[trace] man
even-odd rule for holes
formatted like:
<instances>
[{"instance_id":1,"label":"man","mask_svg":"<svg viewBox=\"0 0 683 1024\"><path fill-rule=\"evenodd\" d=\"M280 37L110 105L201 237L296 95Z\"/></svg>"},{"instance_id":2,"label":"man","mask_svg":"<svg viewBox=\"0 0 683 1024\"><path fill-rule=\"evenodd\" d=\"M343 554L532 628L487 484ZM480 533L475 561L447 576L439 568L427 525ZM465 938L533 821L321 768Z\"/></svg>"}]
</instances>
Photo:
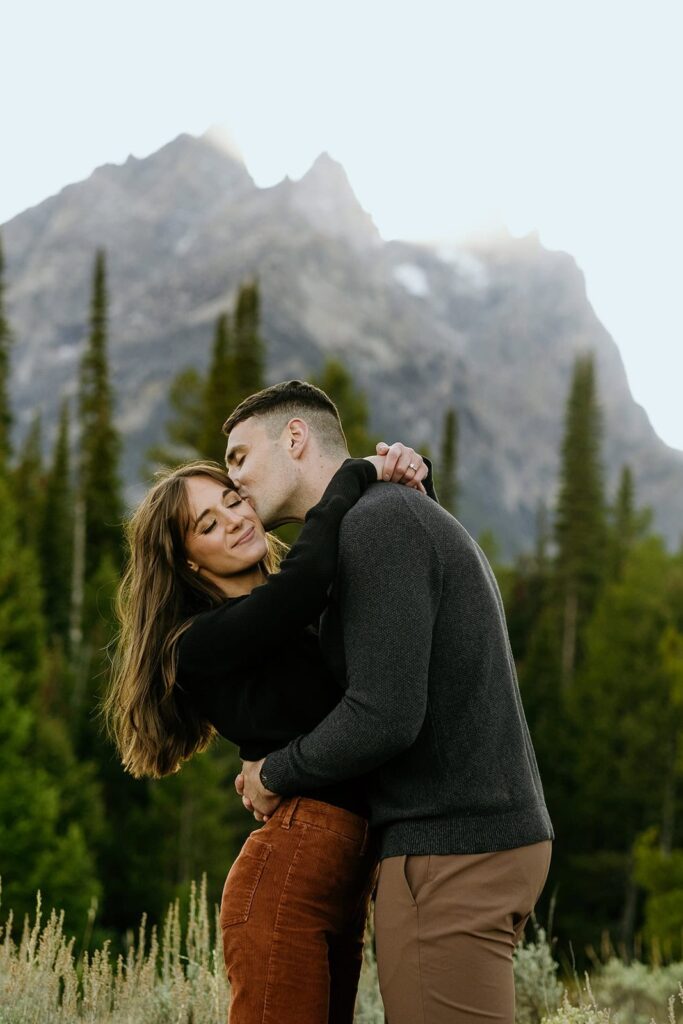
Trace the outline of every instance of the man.
<instances>
[{"instance_id":1,"label":"man","mask_svg":"<svg viewBox=\"0 0 683 1024\"><path fill-rule=\"evenodd\" d=\"M512 951L546 881L554 835L521 702L500 593L484 553L457 520L415 488L373 485L344 519L340 533L338 572L320 628L321 649L345 691L338 706L311 732L257 763L245 762L236 787L259 820L271 814L283 796L365 774L373 827L379 840L380 868L374 914L379 981L388 1024L458 1024L480 1020L514 1023ZM310 384L288 380L249 397L233 412L222 429L228 438L226 460L233 481L269 528L287 521L302 521L348 453L337 410L328 397ZM388 448L388 474L397 458Z\"/></svg>"}]
</instances>

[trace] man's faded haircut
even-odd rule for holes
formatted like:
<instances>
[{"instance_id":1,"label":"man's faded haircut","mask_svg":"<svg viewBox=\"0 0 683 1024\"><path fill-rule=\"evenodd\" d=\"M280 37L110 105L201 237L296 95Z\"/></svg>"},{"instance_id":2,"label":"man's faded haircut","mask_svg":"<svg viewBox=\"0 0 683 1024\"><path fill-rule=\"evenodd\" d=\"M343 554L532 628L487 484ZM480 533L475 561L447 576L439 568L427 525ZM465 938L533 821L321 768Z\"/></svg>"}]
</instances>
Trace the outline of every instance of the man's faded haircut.
<instances>
[{"instance_id":1,"label":"man's faded haircut","mask_svg":"<svg viewBox=\"0 0 683 1024\"><path fill-rule=\"evenodd\" d=\"M291 418L303 418L313 429L323 450L346 453L348 448L338 411L334 403L324 391L312 384L298 380L289 380L268 387L250 396L240 403L223 424L222 431L226 437L241 422L254 417L262 419L270 437L278 437Z\"/></svg>"}]
</instances>

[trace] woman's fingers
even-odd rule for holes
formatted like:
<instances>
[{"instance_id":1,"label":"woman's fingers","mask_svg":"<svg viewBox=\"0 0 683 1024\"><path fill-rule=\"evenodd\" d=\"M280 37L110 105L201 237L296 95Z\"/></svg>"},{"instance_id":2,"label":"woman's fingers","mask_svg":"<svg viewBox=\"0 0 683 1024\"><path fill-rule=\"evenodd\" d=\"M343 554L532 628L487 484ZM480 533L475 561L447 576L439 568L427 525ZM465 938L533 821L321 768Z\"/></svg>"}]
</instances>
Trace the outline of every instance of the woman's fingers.
<instances>
[{"instance_id":1,"label":"woman's fingers","mask_svg":"<svg viewBox=\"0 0 683 1024\"><path fill-rule=\"evenodd\" d=\"M384 441L377 445L378 454L385 456L385 462L382 474L383 480L406 484L424 492L424 488L420 486L428 474L428 468L421 456L413 449L397 442L389 446Z\"/></svg>"}]
</instances>

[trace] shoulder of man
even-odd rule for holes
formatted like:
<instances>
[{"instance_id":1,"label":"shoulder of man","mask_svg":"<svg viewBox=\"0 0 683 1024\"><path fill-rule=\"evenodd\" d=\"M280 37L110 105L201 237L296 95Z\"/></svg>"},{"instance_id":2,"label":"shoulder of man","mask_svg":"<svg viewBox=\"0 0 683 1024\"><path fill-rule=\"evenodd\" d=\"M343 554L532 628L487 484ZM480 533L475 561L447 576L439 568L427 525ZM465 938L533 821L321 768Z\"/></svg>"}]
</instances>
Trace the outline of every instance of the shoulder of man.
<instances>
[{"instance_id":1,"label":"shoulder of man","mask_svg":"<svg viewBox=\"0 0 683 1024\"><path fill-rule=\"evenodd\" d=\"M426 495L402 485L379 482L370 486L354 506L346 514L340 527L340 547L342 551L356 545L360 538L381 539L389 529L395 535L409 535L415 540L422 535L425 542L437 543L447 521L456 522L439 504Z\"/></svg>"}]
</instances>

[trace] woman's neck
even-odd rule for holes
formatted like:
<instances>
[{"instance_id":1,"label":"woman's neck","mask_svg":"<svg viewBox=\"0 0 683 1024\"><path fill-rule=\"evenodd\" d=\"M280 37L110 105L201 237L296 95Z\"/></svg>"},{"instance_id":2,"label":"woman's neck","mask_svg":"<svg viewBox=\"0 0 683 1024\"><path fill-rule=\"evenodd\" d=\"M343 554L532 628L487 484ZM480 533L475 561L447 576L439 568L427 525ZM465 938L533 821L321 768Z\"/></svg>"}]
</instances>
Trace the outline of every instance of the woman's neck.
<instances>
[{"instance_id":1,"label":"woman's neck","mask_svg":"<svg viewBox=\"0 0 683 1024\"><path fill-rule=\"evenodd\" d=\"M255 587L260 585L265 582L266 576L260 565L257 565L241 573L232 575L228 577L216 578L214 581L229 599L242 596L249 594Z\"/></svg>"}]
</instances>

